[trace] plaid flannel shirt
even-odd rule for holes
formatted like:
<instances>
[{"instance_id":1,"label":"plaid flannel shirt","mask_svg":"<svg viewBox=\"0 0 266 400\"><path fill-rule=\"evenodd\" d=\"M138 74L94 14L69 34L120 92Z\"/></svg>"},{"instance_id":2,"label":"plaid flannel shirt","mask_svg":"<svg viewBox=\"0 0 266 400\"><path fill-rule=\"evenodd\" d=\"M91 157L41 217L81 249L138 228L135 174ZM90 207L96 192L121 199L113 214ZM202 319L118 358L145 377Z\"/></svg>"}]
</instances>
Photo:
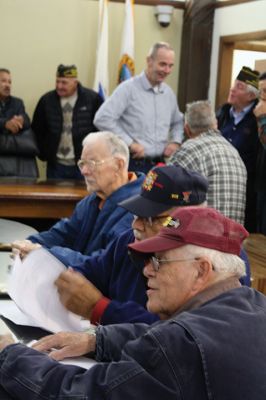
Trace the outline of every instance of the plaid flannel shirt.
<instances>
[{"instance_id":1,"label":"plaid flannel shirt","mask_svg":"<svg viewBox=\"0 0 266 400\"><path fill-rule=\"evenodd\" d=\"M246 196L246 184L247 174L245 166L236 149L225 139L222 136L218 130L208 130L195 138L189 139L183 143L180 149L169 159L169 164L178 164L185 168L199 172L207 178L209 183L207 198L208 205L215 208L228 217L242 224L244 223Z\"/></svg>"}]
</instances>

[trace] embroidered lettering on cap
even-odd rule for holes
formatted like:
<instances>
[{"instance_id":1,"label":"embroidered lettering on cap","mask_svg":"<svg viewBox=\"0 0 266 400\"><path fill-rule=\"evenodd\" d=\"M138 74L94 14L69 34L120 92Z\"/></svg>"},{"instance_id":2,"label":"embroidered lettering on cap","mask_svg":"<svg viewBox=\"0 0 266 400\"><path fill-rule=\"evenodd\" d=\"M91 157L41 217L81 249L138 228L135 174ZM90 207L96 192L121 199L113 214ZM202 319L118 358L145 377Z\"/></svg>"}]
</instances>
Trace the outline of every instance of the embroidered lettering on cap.
<instances>
[{"instance_id":1,"label":"embroidered lettering on cap","mask_svg":"<svg viewBox=\"0 0 266 400\"><path fill-rule=\"evenodd\" d=\"M158 176L159 175L152 171L149 171L143 184L142 187L144 190L151 191L153 187L154 183Z\"/></svg>"}]
</instances>

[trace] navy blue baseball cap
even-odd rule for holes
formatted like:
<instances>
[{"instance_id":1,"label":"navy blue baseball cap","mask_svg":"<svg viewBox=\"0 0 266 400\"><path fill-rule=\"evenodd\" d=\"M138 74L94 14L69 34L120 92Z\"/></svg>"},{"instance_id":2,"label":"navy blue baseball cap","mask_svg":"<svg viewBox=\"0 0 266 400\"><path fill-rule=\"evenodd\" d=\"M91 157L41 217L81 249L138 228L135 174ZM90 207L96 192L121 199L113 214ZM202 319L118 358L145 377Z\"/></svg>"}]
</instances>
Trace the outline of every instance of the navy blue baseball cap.
<instances>
[{"instance_id":1,"label":"navy blue baseball cap","mask_svg":"<svg viewBox=\"0 0 266 400\"><path fill-rule=\"evenodd\" d=\"M205 201L208 188L208 183L207 179L197 172L188 170L178 165L168 166L155 167L149 171L142 185L141 193L119 203L120 206L128 210L133 214L143 218L153 217L173 207L199 205Z\"/></svg>"}]
</instances>

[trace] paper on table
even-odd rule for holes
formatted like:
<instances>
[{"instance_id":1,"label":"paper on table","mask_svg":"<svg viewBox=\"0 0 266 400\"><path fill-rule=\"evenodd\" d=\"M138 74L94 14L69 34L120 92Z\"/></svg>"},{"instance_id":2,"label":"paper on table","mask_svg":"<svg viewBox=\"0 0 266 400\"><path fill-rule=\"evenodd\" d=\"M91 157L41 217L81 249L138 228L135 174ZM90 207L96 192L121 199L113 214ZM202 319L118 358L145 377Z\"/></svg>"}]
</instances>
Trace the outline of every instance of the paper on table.
<instances>
[{"instance_id":1,"label":"paper on table","mask_svg":"<svg viewBox=\"0 0 266 400\"><path fill-rule=\"evenodd\" d=\"M65 270L65 266L44 248L40 248L30 252L22 262L18 256L16 256L10 275L8 285L8 293L22 311L37 322L39 327L54 332L63 331L80 331L84 330L84 321L78 316L70 312L64 307L60 301L58 293L54 282L61 272Z\"/></svg>"},{"instance_id":2,"label":"paper on table","mask_svg":"<svg viewBox=\"0 0 266 400\"><path fill-rule=\"evenodd\" d=\"M81 367L85 369L89 369L98 362L93 359L82 356L78 356L80 357L66 358L60 361L59 362L66 365L73 365ZM27 344L28 347L32 347L33 344L36 343L36 340L34 340Z\"/></svg>"},{"instance_id":3,"label":"paper on table","mask_svg":"<svg viewBox=\"0 0 266 400\"><path fill-rule=\"evenodd\" d=\"M17 306L14 301L10 300L8 300L5 302L1 301L1 309L0 311L1 315L7 318L13 322L17 325L25 325L33 327L39 327L39 326L38 322L20 310Z\"/></svg>"}]
</instances>

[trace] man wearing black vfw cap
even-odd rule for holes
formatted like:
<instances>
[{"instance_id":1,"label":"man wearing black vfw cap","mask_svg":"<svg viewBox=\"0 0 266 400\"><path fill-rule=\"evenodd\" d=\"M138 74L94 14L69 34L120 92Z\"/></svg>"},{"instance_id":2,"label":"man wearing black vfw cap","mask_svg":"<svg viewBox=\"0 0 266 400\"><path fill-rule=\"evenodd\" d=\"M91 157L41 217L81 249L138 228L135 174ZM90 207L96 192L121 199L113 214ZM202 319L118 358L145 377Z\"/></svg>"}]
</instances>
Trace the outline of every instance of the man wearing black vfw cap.
<instances>
[{"instance_id":1,"label":"man wearing black vfw cap","mask_svg":"<svg viewBox=\"0 0 266 400\"><path fill-rule=\"evenodd\" d=\"M90 89L83 87L79 82L77 68L75 65L66 65L60 64L57 69L56 76L56 88L42 96L37 105L33 116L32 127L35 132L40 151L39 158L43 161L47 161L47 178L72 179L83 179L76 164L77 161L80 157L82 149L82 142L87 134L97 130L93 123L94 115L102 103L102 99L97 93Z\"/></svg>"},{"instance_id":2,"label":"man wearing black vfw cap","mask_svg":"<svg viewBox=\"0 0 266 400\"><path fill-rule=\"evenodd\" d=\"M222 134L238 151L247 169L247 194L246 199L245 228L250 232L256 232L256 195L254 187L256 175L256 163L258 151L260 145L258 135L256 118L252 112L257 103L257 98L259 93L258 88L258 81L259 73L256 71L244 66L240 71L229 92L227 103L220 108L217 113L218 127Z\"/></svg>"}]
</instances>

